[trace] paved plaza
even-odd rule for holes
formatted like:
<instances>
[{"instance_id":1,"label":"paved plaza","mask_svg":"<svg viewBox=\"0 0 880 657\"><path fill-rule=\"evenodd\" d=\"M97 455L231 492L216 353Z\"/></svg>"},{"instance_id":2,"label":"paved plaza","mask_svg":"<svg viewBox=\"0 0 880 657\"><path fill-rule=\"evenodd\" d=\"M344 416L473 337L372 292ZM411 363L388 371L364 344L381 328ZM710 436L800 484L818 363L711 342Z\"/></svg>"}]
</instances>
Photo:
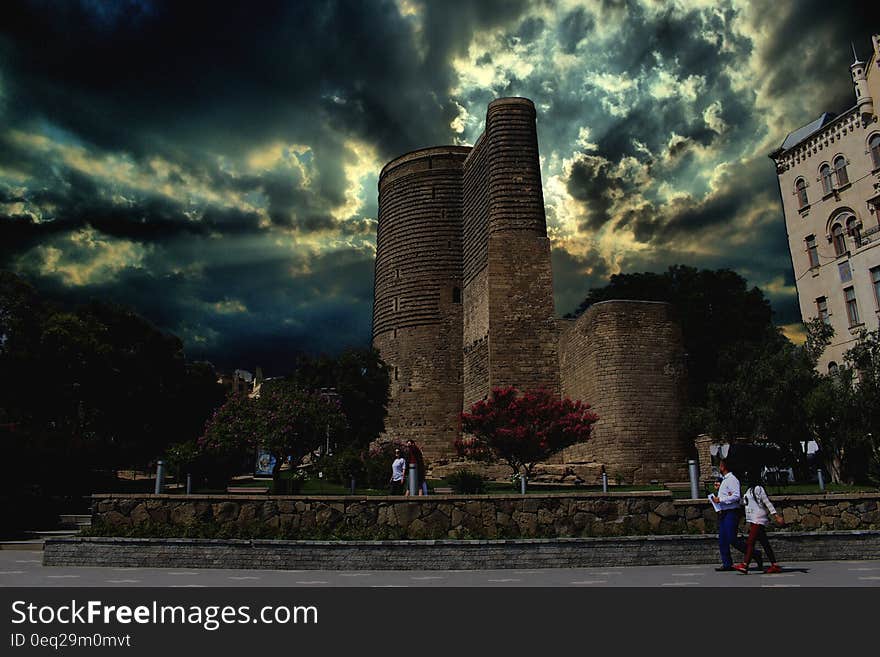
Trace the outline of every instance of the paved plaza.
<instances>
[{"instance_id":1,"label":"paved plaza","mask_svg":"<svg viewBox=\"0 0 880 657\"><path fill-rule=\"evenodd\" d=\"M567 587L711 587L724 586L749 587L880 587L880 561L828 561L785 564L782 574L765 575L756 570L748 575L715 572L713 565L624 567L610 568L510 570L398 571L288 571L256 570L43 567L41 551L0 550L0 587L54 587L77 586L100 587L253 587L481 587L532 586Z\"/></svg>"}]
</instances>

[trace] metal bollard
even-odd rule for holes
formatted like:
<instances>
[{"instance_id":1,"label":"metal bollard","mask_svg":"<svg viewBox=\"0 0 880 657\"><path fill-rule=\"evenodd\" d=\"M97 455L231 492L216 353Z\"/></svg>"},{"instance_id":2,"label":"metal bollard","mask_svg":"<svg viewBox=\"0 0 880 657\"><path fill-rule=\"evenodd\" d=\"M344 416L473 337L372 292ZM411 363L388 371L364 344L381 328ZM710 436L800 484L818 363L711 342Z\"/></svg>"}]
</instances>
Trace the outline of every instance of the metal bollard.
<instances>
[{"instance_id":1,"label":"metal bollard","mask_svg":"<svg viewBox=\"0 0 880 657\"><path fill-rule=\"evenodd\" d=\"M820 492L825 492L825 484L823 472L821 468L819 468L817 472L818 476L818 481Z\"/></svg>"},{"instance_id":2,"label":"metal bollard","mask_svg":"<svg viewBox=\"0 0 880 657\"><path fill-rule=\"evenodd\" d=\"M692 459L688 461L689 476L690 480L691 499L697 499L701 496L699 495L698 476L698 470L696 461Z\"/></svg>"},{"instance_id":3,"label":"metal bollard","mask_svg":"<svg viewBox=\"0 0 880 657\"><path fill-rule=\"evenodd\" d=\"M608 493L608 478L607 473L603 471L601 475L602 488L602 492L604 493Z\"/></svg>"},{"instance_id":4,"label":"metal bollard","mask_svg":"<svg viewBox=\"0 0 880 657\"><path fill-rule=\"evenodd\" d=\"M191 473L187 473L186 484L186 492L187 496L192 494L192 477Z\"/></svg>"},{"instance_id":5,"label":"metal bollard","mask_svg":"<svg viewBox=\"0 0 880 657\"><path fill-rule=\"evenodd\" d=\"M155 484L155 495L161 494L164 486L164 463L161 459L157 463L156 479Z\"/></svg>"},{"instance_id":6,"label":"metal bollard","mask_svg":"<svg viewBox=\"0 0 880 657\"><path fill-rule=\"evenodd\" d=\"M408 470L408 489L409 495L414 496L418 495L419 491L419 485L417 467L416 463L410 463Z\"/></svg>"},{"instance_id":7,"label":"metal bollard","mask_svg":"<svg viewBox=\"0 0 880 657\"><path fill-rule=\"evenodd\" d=\"M356 477L352 476L350 482L350 491L351 495L355 495L356 483L355 478Z\"/></svg>"},{"instance_id":8,"label":"metal bollard","mask_svg":"<svg viewBox=\"0 0 880 657\"><path fill-rule=\"evenodd\" d=\"M525 475L520 476L520 482L521 494L524 495L526 494L527 484L527 479Z\"/></svg>"}]
</instances>

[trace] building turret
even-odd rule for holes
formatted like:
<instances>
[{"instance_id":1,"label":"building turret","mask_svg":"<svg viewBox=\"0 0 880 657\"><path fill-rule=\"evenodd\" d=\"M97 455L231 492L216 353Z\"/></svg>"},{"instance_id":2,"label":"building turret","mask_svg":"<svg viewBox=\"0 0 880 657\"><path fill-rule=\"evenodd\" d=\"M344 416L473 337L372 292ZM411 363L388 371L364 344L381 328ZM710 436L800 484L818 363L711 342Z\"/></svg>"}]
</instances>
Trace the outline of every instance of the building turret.
<instances>
[{"instance_id":1,"label":"building turret","mask_svg":"<svg viewBox=\"0 0 880 657\"><path fill-rule=\"evenodd\" d=\"M850 68L856 96L856 103L860 114L864 120L870 119L874 112L873 101L868 88L867 74L865 62L860 61L853 44L853 49L854 61Z\"/></svg>"}]
</instances>

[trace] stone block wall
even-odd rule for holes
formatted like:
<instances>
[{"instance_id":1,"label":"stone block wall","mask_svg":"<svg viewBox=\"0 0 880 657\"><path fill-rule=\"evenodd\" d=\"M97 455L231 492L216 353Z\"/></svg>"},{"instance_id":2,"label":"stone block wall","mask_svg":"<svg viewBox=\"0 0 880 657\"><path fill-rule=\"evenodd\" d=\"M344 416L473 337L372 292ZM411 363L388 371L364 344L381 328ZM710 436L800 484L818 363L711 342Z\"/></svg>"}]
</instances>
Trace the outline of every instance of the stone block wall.
<instances>
[{"instance_id":1,"label":"stone block wall","mask_svg":"<svg viewBox=\"0 0 880 657\"><path fill-rule=\"evenodd\" d=\"M636 301L606 301L592 306L575 321L565 322L562 326L560 342L560 364L563 395L590 403L599 416L592 438L585 444L573 446L564 452L562 460L576 471L583 470L583 478L588 481L597 474L596 464L604 465L611 481L646 483L652 481L682 481L687 479L687 461L693 449L680 436L678 424L685 396L684 351L680 328L671 316L671 305L664 303Z\"/></svg>"},{"instance_id":2,"label":"stone block wall","mask_svg":"<svg viewBox=\"0 0 880 657\"><path fill-rule=\"evenodd\" d=\"M72 537L46 539L43 566L146 568L198 568L351 571L362 570L473 570L610 567L623 566L717 564L717 538L706 535L676 535L672 536L637 536L606 538L512 539L503 540L371 541L330 542L326 541ZM771 538L776 552L784 563L796 561L880 559L880 531L835 531L775 533Z\"/></svg>"},{"instance_id":3,"label":"stone block wall","mask_svg":"<svg viewBox=\"0 0 880 657\"><path fill-rule=\"evenodd\" d=\"M544 464L548 475L597 481L602 466L624 482L672 481L686 478L687 447L681 444L676 427L682 405L683 359L681 336L665 305L636 302L608 302L596 305L561 333L555 314L551 260L543 198L534 103L524 98L502 98L488 104L485 130L474 147L443 146L414 151L389 162L380 175L373 331L373 343L392 370L391 400L386 425L388 438L412 439L421 445L428 462L446 462L460 433L459 413L490 394L493 387L513 386L523 391L541 387L590 403L601 416L592 441Z\"/></svg>"},{"instance_id":4,"label":"stone block wall","mask_svg":"<svg viewBox=\"0 0 880 657\"><path fill-rule=\"evenodd\" d=\"M716 514L705 500L674 500L668 491L629 493L531 494L527 495L392 497L341 497L125 495L98 495L94 497L93 523L97 527L115 528L121 532L138 525L150 524L183 528L203 523L234 529L245 529L259 525L292 537L317 530L386 528L410 538L460 538L606 536L716 533ZM880 529L880 493L774 497L774 503L786 519L786 531Z\"/></svg>"},{"instance_id":5,"label":"stone block wall","mask_svg":"<svg viewBox=\"0 0 880 657\"><path fill-rule=\"evenodd\" d=\"M373 343L391 369L391 400L387 419L388 437L401 440L414 439L432 459L449 455L458 432L461 403L462 335L461 270L462 200L461 178L463 162L471 148L451 146L426 149L407 154L391 162L383 169L379 183L380 194L373 317Z\"/></svg>"}]
</instances>

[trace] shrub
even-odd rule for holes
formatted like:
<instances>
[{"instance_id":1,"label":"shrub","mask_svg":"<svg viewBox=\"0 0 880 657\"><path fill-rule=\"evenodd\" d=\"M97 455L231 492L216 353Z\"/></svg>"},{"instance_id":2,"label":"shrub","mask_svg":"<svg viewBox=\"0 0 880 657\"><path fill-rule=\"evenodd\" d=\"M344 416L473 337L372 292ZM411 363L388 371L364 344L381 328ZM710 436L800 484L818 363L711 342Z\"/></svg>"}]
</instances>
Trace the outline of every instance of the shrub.
<instances>
[{"instance_id":1,"label":"shrub","mask_svg":"<svg viewBox=\"0 0 880 657\"><path fill-rule=\"evenodd\" d=\"M302 489L304 478L300 472L294 472L286 471L281 473L279 477L273 479L271 487L271 493L278 495L298 495Z\"/></svg>"},{"instance_id":2,"label":"shrub","mask_svg":"<svg viewBox=\"0 0 880 657\"><path fill-rule=\"evenodd\" d=\"M462 494L481 494L485 492L486 477L478 473L473 472L466 469L460 469L455 472L446 478L448 483L455 493Z\"/></svg>"},{"instance_id":3,"label":"shrub","mask_svg":"<svg viewBox=\"0 0 880 657\"><path fill-rule=\"evenodd\" d=\"M355 448L347 448L332 455L322 457L315 465L315 469L323 472L325 477L330 481L347 487L353 475L358 486L366 485L366 468L362 452Z\"/></svg>"}]
</instances>

